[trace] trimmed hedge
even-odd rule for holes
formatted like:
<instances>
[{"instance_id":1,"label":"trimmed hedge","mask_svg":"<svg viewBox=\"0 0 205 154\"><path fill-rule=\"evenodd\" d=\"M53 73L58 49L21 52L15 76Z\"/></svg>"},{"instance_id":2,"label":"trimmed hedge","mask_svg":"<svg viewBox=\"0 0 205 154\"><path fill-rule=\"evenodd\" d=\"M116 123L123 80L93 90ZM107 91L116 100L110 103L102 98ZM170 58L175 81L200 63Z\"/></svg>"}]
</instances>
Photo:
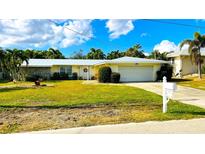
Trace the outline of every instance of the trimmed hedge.
<instances>
[{"instance_id":1,"label":"trimmed hedge","mask_svg":"<svg viewBox=\"0 0 205 154\"><path fill-rule=\"evenodd\" d=\"M157 81L159 81L163 80L163 77L166 76L168 82L169 81L170 81L172 77L173 71L173 67L172 66L168 64L164 64L164 66L163 64L158 72L157 70Z\"/></svg>"},{"instance_id":2,"label":"trimmed hedge","mask_svg":"<svg viewBox=\"0 0 205 154\"><path fill-rule=\"evenodd\" d=\"M100 68L99 69L98 76L99 74L98 78L99 82L104 83L112 81L111 80L111 74L112 72L110 67L106 66Z\"/></svg>"},{"instance_id":3,"label":"trimmed hedge","mask_svg":"<svg viewBox=\"0 0 205 154\"><path fill-rule=\"evenodd\" d=\"M119 83L120 81L120 74L115 72L114 71L111 75L111 82L114 83Z\"/></svg>"},{"instance_id":4,"label":"trimmed hedge","mask_svg":"<svg viewBox=\"0 0 205 154\"><path fill-rule=\"evenodd\" d=\"M52 74L54 75L50 78L53 80L68 80L69 78L67 73L62 73L56 72Z\"/></svg>"}]
</instances>

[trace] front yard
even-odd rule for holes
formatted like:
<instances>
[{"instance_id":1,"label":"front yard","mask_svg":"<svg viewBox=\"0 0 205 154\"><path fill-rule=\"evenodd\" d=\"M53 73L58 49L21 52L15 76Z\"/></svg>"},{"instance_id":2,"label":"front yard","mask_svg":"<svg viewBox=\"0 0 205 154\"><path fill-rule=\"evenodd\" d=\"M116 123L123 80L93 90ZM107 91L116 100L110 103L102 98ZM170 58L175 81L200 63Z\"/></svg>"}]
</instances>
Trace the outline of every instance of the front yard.
<instances>
[{"instance_id":1,"label":"front yard","mask_svg":"<svg viewBox=\"0 0 205 154\"><path fill-rule=\"evenodd\" d=\"M202 90L205 90L205 75L202 75L202 79L198 79L198 76L189 76L185 77L182 79L173 79L173 81L177 83L179 85L190 87Z\"/></svg>"},{"instance_id":2,"label":"front yard","mask_svg":"<svg viewBox=\"0 0 205 154\"><path fill-rule=\"evenodd\" d=\"M49 81L44 83L48 86L36 88L32 86L34 83L27 82L23 82L15 84L11 83L0 83L0 132L3 133L20 132L38 130L52 129L94 125L105 124L125 123L132 122L138 122L154 120L162 120L185 119L205 117L205 110L195 106L187 105L174 101L169 102L168 113L162 115L162 100L161 96L155 94L144 90L132 87L128 87L123 85L96 85L82 84L82 81Z\"/></svg>"}]
</instances>

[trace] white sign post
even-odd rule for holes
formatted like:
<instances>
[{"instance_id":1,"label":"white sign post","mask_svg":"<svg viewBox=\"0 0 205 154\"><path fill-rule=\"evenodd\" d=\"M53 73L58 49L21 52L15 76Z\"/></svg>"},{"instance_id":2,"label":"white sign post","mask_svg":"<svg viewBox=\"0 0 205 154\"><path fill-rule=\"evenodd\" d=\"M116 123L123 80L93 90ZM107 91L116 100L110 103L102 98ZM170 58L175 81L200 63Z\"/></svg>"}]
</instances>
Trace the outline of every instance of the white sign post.
<instances>
[{"instance_id":1,"label":"white sign post","mask_svg":"<svg viewBox=\"0 0 205 154\"><path fill-rule=\"evenodd\" d=\"M176 83L168 83L166 78L164 75L163 80L163 113L166 113L167 111L167 104L169 100L169 98L171 98L173 93L176 89Z\"/></svg>"}]
</instances>

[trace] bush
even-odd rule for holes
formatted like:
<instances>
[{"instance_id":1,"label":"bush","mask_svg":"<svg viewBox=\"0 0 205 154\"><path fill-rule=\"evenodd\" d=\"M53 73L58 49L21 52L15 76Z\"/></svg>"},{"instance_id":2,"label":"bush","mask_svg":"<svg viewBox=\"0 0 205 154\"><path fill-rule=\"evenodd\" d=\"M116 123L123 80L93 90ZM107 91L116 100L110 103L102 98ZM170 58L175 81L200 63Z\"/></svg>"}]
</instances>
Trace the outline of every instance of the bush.
<instances>
[{"instance_id":1,"label":"bush","mask_svg":"<svg viewBox=\"0 0 205 154\"><path fill-rule=\"evenodd\" d=\"M173 71L173 67L172 66L168 64L164 64L164 66L163 64L158 72L157 70L157 81L162 80L163 80L163 77L166 76L168 82L169 81L170 81L172 77Z\"/></svg>"},{"instance_id":2,"label":"bush","mask_svg":"<svg viewBox=\"0 0 205 154\"><path fill-rule=\"evenodd\" d=\"M38 75L30 75L26 76L26 81L30 81L34 82L40 79L41 77Z\"/></svg>"},{"instance_id":3,"label":"bush","mask_svg":"<svg viewBox=\"0 0 205 154\"><path fill-rule=\"evenodd\" d=\"M92 75L91 80L96 80L96 78L97 77L93 76Z\"/></svg>"},{"instance_id":4,"label":"bush","mask_svg":"<svg viewBox=\"0 0 205 154\"><path fill-rule=\"evenodd\" d=\"M72 78L73 80L77 80L78 79L78 75L75 71L73 74L72 72Z\"/></svg>"},{"instance_id":5,"label":"bush","mask_svg":"<svg viewBox=\"0 0 205 154\"><path fill-rule=\"evenodd\" d=\"M68 79L68 74L66 73L62 73L56 72L52 74L54 75L50 78L53 80L68 80L69 78Z\"/></svg>"},{"instance_id":6,"label":"bush","mask_svg":"<svg viewBox=\"0 0 205 154\"><path fill-rule=\"evenodd\" d=\"M111 78L111 74L112 72L110 67L104 66L106 67L101 67L99 70L98 74L99 74L98 78L99 82L106 83L106 82L110 82Z\"/></svg>"},{"instance_id":7,"label":"bush","mask_svg":"<svg viewBox=\"0 0 205 154\"><path fill-rule=\"evenodd\" d=\"M53 73L53 74L51 78L53 80L60 80L60 73L57 72Z\"/></svg>"},{"instance_id":8,"label":"bush","mask_svg":"<svg viewBox=\"0 0 205 154\"><path fill-rule=\"evenodd\" d=\"M81 76L78 77L79 80L83 80L83 77Z\"/></svg>"},{"instance_id":9,"label":"bush","mask_svg":"<svg viewBox=\"0 0 205 154\"><path fill-rule=\"evenodd\" d=\"M120 74L115 72L114 71L111 75L111 82L114 83L119 83L120 79Z\"/></svg>"}]
</instances>

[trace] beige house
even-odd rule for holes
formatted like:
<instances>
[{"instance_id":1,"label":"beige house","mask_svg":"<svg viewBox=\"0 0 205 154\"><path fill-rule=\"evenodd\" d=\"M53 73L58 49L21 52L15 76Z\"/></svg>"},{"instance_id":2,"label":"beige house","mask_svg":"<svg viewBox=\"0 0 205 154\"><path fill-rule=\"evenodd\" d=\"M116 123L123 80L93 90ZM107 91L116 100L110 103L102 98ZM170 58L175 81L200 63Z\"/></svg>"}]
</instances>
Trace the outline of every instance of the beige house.
<instances>
[{"instance_id":1,"label":"beige house","mask_svg":"<svg viewBox=\"0 0 205 154\"><path fill-rule=\"evenodd\" d=\"M193 62L192 61L188 52L188 49L181 49L183 50L178 50L170 53L166 56L169 58L170 58L171 63L173 66L173 70L174 76L176 76L181 77L185 75L197 73L197 65ZM203 49L205 48L201 49L201 53L203 61L202 66L205 64L205 49Z\"/></svg>"},{"instance_id":2,"label":"beige house","mask_svg":"<svg viewBox=\"0 0 205 154\"><path fill-rule=\"evenodd\" d=\"M121 82L138 81L155 81L156 79L156 73L160 68L162 63L167 63L166 61L149 59L140 58L128 57L121 57L123 58L119 58L111 60L99 60L77 59L30 59L27 67L25 63L21 66L25 69L28 74L36 74L48 77L49 78L51 77L53 73L57 72L62 73L66 73L72 76L72 73L76 72L78 75L78 77L82 77L80 78L88 80L93 77L97 77L99 67L104 66L109 66L112 70L112 72L117 72L121 74L120 80Z\"/></svg>"}]
</instances>

